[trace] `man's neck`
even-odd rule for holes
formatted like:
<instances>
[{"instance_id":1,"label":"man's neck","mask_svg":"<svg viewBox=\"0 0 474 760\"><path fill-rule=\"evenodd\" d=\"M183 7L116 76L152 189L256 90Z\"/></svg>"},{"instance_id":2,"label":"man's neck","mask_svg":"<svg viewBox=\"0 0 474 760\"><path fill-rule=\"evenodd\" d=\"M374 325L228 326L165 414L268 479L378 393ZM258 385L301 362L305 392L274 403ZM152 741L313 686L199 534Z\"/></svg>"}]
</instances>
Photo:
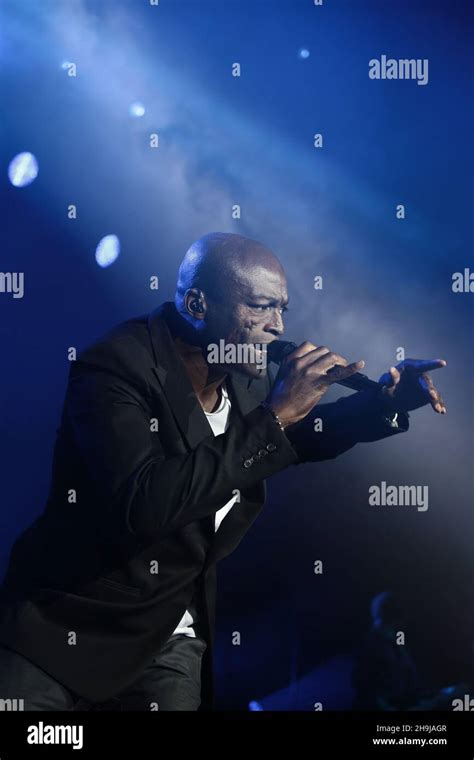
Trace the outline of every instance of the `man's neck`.
<instances>
[{"instance_id":1,"label":"man's neck","mask_svg":"<svg viewBox=\"0 0 474 760\"><path fill-rule=\"evenodd\" d=\"M219 370L215 370L207 363L202 350L199 346L189 344L182 339L179 335L174 335L173 340L176 348L182 360L198 399L203 409L207 412L211 412L218 408L221 398L221 387L228 374Z\"/></svg>"}]
</instances>

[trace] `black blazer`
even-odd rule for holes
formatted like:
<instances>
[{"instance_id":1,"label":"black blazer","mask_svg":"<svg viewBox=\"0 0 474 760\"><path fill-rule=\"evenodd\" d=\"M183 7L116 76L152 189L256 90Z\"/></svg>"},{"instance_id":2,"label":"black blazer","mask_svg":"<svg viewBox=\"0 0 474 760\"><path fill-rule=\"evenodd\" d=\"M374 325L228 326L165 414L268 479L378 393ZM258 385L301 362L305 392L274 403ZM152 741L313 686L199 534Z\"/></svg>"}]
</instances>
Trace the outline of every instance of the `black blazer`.
<instances>
[{"instance_id":1,"label":"black blazer","mask_svg":"<svg viewBox=\"0 0 474 760\"><path fill-rule=\"evenodd\" d=\"M209 643L203 660L202 709L212 708L212 654L215 618L216 562L234 550L262 508L266 494L264 479L298 462L331 459L360 441L374 440L399 432L386 421L382 405L369 394L358 393L331 404L318 405L306 419L283 433L268 411L258 405L270 391L271 378L250 380L229 374L227 385L232 405L230 423L226 433L215 438L174 345L170 328L177 315L173 303L167 301L150 314L124 322L83 352L72 364L54 454L50 492L44 512L15 542L1 591L0 642L26 656L79 696L94 703L108 700L133 682L172 633L194 596L198 601L198 631ZM237 488L241 499L224 518L218 532L214 533L214 513L229 500ZM322 417L324 432L313 434L313 416ZM400 430L408 427L407 415L400 415Z\"/></svg>"}]
</instances>

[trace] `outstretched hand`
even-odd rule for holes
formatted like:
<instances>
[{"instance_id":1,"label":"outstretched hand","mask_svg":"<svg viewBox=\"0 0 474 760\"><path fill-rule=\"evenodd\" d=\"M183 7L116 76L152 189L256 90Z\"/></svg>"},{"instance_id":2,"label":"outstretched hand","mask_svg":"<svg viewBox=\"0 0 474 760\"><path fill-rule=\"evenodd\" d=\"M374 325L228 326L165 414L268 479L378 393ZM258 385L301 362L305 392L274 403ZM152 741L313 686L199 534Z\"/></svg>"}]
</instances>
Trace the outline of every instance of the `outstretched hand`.
<instances>
[{"instance_id":1,"label":"outstretched hand","mask_svg":"<svg viewBox=\"0 0 474 760\"><path fill-rule=\"evenodd\" d=\"M428 372L446 366L447 362L441 359L437 360L426 360L406 359L395 367L391 367L388 373L383 374L379 380L382 385L382 393L387 400L391 402L394 409L398 411L410 411L421 407L429 403L436 412L442 414L446 413L446 407Z\"/></svg>"}]
</instances>

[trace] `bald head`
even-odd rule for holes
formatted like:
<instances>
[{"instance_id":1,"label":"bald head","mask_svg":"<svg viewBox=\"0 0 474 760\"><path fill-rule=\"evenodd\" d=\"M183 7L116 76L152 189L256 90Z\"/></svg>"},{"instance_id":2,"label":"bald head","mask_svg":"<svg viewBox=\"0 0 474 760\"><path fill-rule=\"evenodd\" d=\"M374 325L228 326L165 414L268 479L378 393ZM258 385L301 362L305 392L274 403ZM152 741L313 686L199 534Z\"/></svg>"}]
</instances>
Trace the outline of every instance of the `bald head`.
<instances>
[{"instance_id":1,"label":"bald head","mask_svg":"<svg viewBox=\"0 0 474 760\"><path fill-rule=\"evenodd\" d=\"M175 298L175 303L181 322L180 331L187 344L204 347L224 341L225 345L267 344L283 333L283 313L287 308L288 298L286 280L282 266L272 251L257 241L237 234L214 232L206 235L193 243L187 252L180 266ZM261 369L251 362L241 362L225 369L230 372L234 371L254 377L262 377Z\"/></svg>"},{"instance_id":2,"label":"bald head","mask_svg":"<svg viewBox=\"0 0 474 760\"><path fill-rule=\"evenodd\" d=\"M210 300L219 301L228 297L229 287L235 288L247 281L255 269L265 269L273 273L284 274L283 269L279 261L272 251L257 241L244 236L232 233L212 232L196 240L187 251L179 269L175 298L175 303L178 311L183 312L185 292L191 288L196 288L203 291Z\"/></svg>"}]
</instances>

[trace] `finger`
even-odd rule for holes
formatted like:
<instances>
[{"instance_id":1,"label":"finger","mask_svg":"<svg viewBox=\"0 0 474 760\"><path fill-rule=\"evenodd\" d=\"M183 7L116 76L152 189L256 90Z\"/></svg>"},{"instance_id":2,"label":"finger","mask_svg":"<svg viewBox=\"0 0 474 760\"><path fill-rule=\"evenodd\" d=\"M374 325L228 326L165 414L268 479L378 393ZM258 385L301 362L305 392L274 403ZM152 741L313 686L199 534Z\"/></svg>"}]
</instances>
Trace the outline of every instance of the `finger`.
<instances>
[{"instance_id":1,"label":"finger","mask_svg":"<svg viewBox=\"0 0 474 760\"><path fill-rule=\"evenodd\" d=\"M325 373L330 370L332 370L334 376L347 366L349 366L349 362L343 357L334 352L330 352L318 358L312 363L312 368L319 373ZM357 364L359 369L366 365L362 360L352 364Z\"/></svg>"},{"instance_id":2,"label":"finger","mask_svg":"<svg viewBox=\"0 0 474 760\"><path fill-rule=\"evenodd\" d=\"M389 376L386 384L382 388L382 392L386 395L393 396L396 390L396 387L400 381L401 377L401 374L396 367L390 367L389 372Z\"/></svg>"},{"instance_id":3,"label":"finger","mask_svg":"<svg viewBox=\"0 0 474 760\"><path fill-rule=\"evenodd\" d=\"M361 360L346 365L336 364L332 365L326 373L324 373L322 378L318 376L318 383L322 380L330 384L339 382L349 377L360 370L365 366L365 362Z\"/></svg>"},{"instance_id":4,"label":"finger","mask_svg":"<svg viewBox=\"0 0 474 760\"><path fill-rule=\"evenodd\" d=\"M424 373L420 378L420 384L426 392L429 398L429 402L434 410L438 413L446 414L447 410L441 395L435 386L430 376Z\"/></svg>"},{"instance_id":5,"label":"finger","mask_svg":"<svg viewBox=\"0 0 474 760\"><path fill-rule=\"evenodd\" d=\"M391 384L392 386L396 386L400 381L401 375L400 371L395 367L390 367L389 372L390 372L391 380Z\"/></svg>"},{"instance_id":6,"label":"finger","mask_svg":"<svg viewBox=\"0 0 474 760\"><path fill-rule=\"evenodd\" d=\"M292 359L301 357L305 355L315 349L316 349L316 346L308 341L305 341L297 347L293 352L287 355L286 359Z\"/></svg>"},{"instance_id":7,"label":"finger","mask_svg":"<svg viewBox=\"0 0 474 760\"><path fill-rule=\"evenodd\" d=\"M448 364L444 359L430 360L424 360L406 359L398 365L399 368L411 370L421 374L422 373L432 371L432 370L444 367Z\"/></svg>"},{"instance_id":8,"label":"finger","mask_svg":"<svg viewBox=\"0 0 474 760\"><path fill-rule=\"evenodd\" d=\"M342 357L340 357L325 346L321 346L301 356L295 360L296 369L299 371L317 364L318 371L321 371L319 366L334 366L337 358L340 364L345 366L348 362Z\"/></svg>"},{"instance_id":9,"label":"finger","mask_svg":"<svg viewBox=\"0 0 474 760\"><path fill-rule=\"evenodd\" d=\"M444 402L440 394L429 375L424 374L420 378L420 383L425 387L429 394L430 398L430 402L432 406L435 411L442 414L446 414L447 410Z\"/></svg>"},{"instance_id":10,"label":"finger","mask_svg":"<svg viewBox=\"0 0 474 760\"><path fill-rule=\"evenodd\" d=\"M314 347L305 350L302 346L311 346L313 345L307 342L296 349L293 353L288 355L287 360L294 360L297 369L300 370L311 364L316 360L325 355L329 355L331 353L330 349L324 346Z\"/></svg>"}]
</instances>

